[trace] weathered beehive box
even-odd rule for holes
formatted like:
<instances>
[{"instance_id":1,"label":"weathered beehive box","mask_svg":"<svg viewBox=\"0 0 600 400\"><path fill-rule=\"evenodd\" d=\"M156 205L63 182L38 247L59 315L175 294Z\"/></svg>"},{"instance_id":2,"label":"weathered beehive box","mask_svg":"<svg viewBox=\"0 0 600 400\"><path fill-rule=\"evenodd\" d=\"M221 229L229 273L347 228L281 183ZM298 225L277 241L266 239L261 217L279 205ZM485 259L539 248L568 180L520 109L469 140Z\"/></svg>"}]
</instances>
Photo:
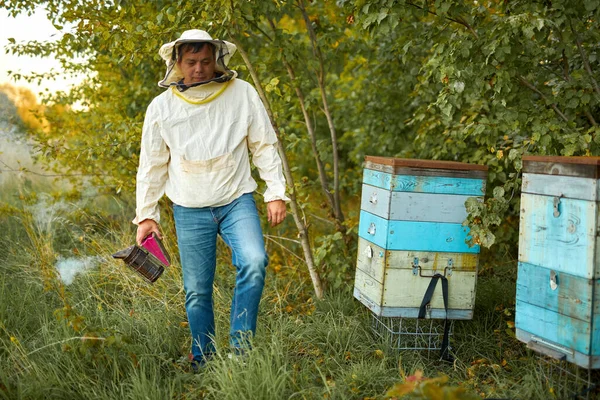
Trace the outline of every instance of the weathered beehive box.
<instances>
[{"instance_id":1,"label":"weathered beehive box","mask_svg":"<svg viewBox=\"0 0 600 400\"><path fill-rule=\"evenodd\" d=\"M598 235L600 220L598 211L600 167L600 157L550 157L528 156L523 158L523 173L520 215L519 252L516 303L516 330L517 338L539 352L572 362L588 369L600 368L600 249Z\"/></svg>"},{"instance_id":2,"label":"weathered beehive box","mask_svg":"<svg viewBox=\"0 0 600 400\"><path fill-rule=\"evenodd\" d=\"M472 319L476 286L479 246L469 247L466 241L469 231L461 224L466 218L465 201L470 197L484 198L487 167L455 162L417 160L367 156L364 170L359 228L359 241L354 296L378 316L416 318L426 290L434 274L439 273L447 277L449 292L448 319ZM428 314L430 318L446 318L441 286L435 291Z\"/></svg>"}]
</instances>

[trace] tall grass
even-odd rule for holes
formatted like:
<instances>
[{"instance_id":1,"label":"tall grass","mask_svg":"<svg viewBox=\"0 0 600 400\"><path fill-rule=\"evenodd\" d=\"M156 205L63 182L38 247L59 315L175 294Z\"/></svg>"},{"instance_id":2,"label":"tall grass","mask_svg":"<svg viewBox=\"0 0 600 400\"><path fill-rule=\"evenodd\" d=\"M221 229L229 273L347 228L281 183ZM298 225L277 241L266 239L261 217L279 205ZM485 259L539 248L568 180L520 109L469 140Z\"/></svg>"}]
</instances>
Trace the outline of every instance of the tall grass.
<instances>
[{"instance_id":1,"label":"tall grass","mask_svg":"<svg viewBox=\"0 0 600 400\"><path fill-rule=\"evenodd\" d=\"M190 345L180 273L177 260L173 226L167 221L164 226L167 248L174 257L174 263L154 285L146 283L111 254L133 243L134 231L129 218L132 210L125 207L107 217L76 204L50 209L46 206L45 220L36 219L34 208L21 204L0 213L0 399L380 399L395 384L420 369L428 378L443 374L449 377L449 385L462 387L478 397L545 399L551 395L538 368L538 359L515 339L512 330L515 291L514 260L497 261L493 268L486 268L479 279L474 320L455 322L452 346L457 360L452 364L438 362L437 353L393 350L389 343L371 334L371 314L352 297L352 282L342 289L329 292L324 301L312 302L310 280L300 265L269 269L253 350L242 360L228 358L229 311L235 272L229 264L229 253L225 246L220 247L215 296L218 354L199 374L192 374L185 361ZM80 271L71 284L64 283L54 268L60 259L78 260L94 256L95 268Z\"/></svg>"}]
</instances>

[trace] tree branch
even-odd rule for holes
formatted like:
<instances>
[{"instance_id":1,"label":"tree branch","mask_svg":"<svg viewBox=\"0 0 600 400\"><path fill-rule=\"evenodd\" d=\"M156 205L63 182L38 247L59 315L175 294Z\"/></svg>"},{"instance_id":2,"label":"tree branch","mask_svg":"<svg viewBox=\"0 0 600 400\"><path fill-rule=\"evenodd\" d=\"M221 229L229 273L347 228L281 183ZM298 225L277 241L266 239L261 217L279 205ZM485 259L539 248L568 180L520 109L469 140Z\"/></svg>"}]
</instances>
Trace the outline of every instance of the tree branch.
<instances>
[{"instance_id":1,"label":"tree branch","mask_svg":"<svg viewBox=\"0 0 600 400\"><path fill-rule=\"evenodd\" d=\"M476 39L479 39L477 32L474 29L464 18L460 16L455 19L448 16L445 16L446 19L464 26L465 27L474 35ZM412 6L425 11L431 14L439 17L439 15L435 12L413 3L409 1L406 1L405 4Z\"/></svg>"},{"instance_id":2,"label":"tree branch","mask_svg":"<svg viewBox=\"0 0 600 400\"><path fill-rule=\"evenodd\" d=\"M548 98L532 84L525 79L522 75L519 75L518 78L521 83L537 94L545 101L549 103L550 102ZM569 120L560 110L554 102L551 106L556 113L566 122L569 122Z\"/></svg>"},{"instance_id":3,"label":"tree branch","mask_svg":"<svg viewBox=\"0 0 600 400\"><path fill-rule=\"evenodd\" d=\"M265 107L278 139L277 144L277 148L281 158L284 172L289 190L291 213L296 224L304 255L304 259L310 274L316 297L321 300L324 295L321 278L316 268L309 238L308 228L305 221L299 217L302 211L297 202L295 185L285 150L282 143L280 131L274 117L267 97L263 89L258 75L245 50L237 38L232 37L232 41L236 46L239 53L242 57L255 84L256 89Z\"/></svg>"},{"instance_id":4,"label":"tree branch","mask_svg":"<svg viewBox=\"0 0 600 400\"><path fill-rule=\"evenodd\" d=\"M589 76L595 91L598 96L600 96L600 88L597 82L594 77L586 54L582 46L580 38L578 32L576 32L573 26L571 19L569 19L569 23L571 30L575 36L577 46L581 56L584 67Z\"/></svg>"},{"instance_id":5,"label":"tree branch","mask_svg":"<svg viewBox=\"0 0 600 400\"><path fill-rule=\"evenodd\" d=\"M597 126L597 122L595 120L593 116L590 112L588 107L586 107L584 111L585 114L591 124L595 127Z\"/></svg>"},{"instance_id":6,"label":"tree branch","mask_svg":"<svg viewBox=\"0 0 600 400\"><path fill-rule=\"evenodd\" d=\"M334 213L337 224L337 229L346 237L346 229L343 224L344 220L344 216L341 207L339 184L339 160L336 129L329 109L326 91L324 64L323 57L317 42L316 34L304 5L304 0L297 0L297 4L301 11L309 36L313 50L313 52L319 63L319 70L318 79L322 102L323 106L323 110L327 120L330 132L332 144L334 179L333 187Z\"/></svg>"},{"instance_id":7,"label":"tree branch","mask_svg":"<svg viewBox=\"0 0 600 400\"><path fill-rule=\"evenodd\" d=\"M562 55L563 75L563 79L568 82L570 82L571 81L569 64L568 59L564 50L563 48ZM588 120L593 126L597 126L597 124L594 118L590 112L588 107L586 106L584 110L584 114L585 114ZM551 68L550 71L552 71Z\"/></svg>"},{"instance_id":8,"label":"tree branch","mask_svg":"<svg viewBox=\"0 0 600 400\"><path fill-rule=\"evenodd\" d=\"M297 83L294 71L291 65L283 55L282 57L282 61L287 70L289 76L296 93L305 122L306 127L310 138L311 147L318 171L320 183L328 201L333 214L335 215L335 203L334 198L329 188L329 184L323 163L319 155L316 142L316 134L305 105L305 97L300 87ZM276 29L273 21L269 18L269 22L274 30Z\"/></svg>"},{"instance_id":9,"label":"tree branch","mask_svg":"<svg viewBox=\"0 0 600 400\"><path fill-rule=\"evenodd\" d=\"M111 174L106 173L102 173L90 174L82 173L60 174L49 174L37 172L28 169L23 167L17 169L13 168L1 160L0 159L0 164L4 165L5 169L0 169L0 173L5 172L26 173L35 175L43 177L63 177L86 176L106 176Z\"/></svg>"}]
</instances>

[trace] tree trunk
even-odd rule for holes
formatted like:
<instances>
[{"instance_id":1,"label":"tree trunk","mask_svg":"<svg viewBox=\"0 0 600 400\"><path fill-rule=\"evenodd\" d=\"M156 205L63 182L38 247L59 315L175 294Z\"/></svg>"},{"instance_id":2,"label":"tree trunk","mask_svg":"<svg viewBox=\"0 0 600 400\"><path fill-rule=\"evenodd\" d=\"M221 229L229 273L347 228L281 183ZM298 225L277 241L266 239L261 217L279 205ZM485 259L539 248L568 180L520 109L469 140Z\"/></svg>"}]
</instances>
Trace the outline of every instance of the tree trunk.
<instances>
[{"instance_id":1,"label":"tree trunk","mask_svg":"<svg viewBox=\"0 0 600 400\"><path fill-rule=\"evenodd\" d=\"M344 236L346 243L348 242L346 235L346 226L343 224L345 219L341 208L341 204L339 186L339 161L337 139L337 135L331 114L329 109L325 84L325 75L324 64L321 52L318 46L315 32L313 28L304 5L304 0L298 0L298 6L302 13L312 46L314 54L319 64L319 70L317 74L319 88L323 105L323 110L327 120L332 142L333 165L334 173L333 193L334 207L334 214L337 228Z\"/></svg>"},{"instance_id":2,"label":"tree trunk","mask_svg":"<svg viewBox=\"0 0 600 400\"><path fill-rule=\"evenodd\" d=\"M290 191L290 204L294 220L298 229L300 241L303 249L304 257L312 281L316 296L319 300L323 298L323 288L320 275L316 269L313 255L309 240L309 232L305 221L300 218L300 210L296 198L296 191L293 178L286 154L282 142L279 129L274 117L268 100L265 94L257 74L244 49L236 38L231 41L236 45L239 52L242 57L255 84L258 93L266 109L278 139L277 148L281 158L284 172Z\"/></svg>"}]
</instances>

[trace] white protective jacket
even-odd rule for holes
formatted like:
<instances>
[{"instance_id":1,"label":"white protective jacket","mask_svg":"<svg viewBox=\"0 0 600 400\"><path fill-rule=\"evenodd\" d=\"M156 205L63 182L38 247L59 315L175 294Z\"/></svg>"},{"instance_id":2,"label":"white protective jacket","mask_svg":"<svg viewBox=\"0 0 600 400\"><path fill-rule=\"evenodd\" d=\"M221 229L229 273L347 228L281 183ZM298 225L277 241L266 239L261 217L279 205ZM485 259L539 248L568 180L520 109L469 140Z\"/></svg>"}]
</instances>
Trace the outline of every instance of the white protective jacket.
<instances>
[{"instance_id":1,"label":"white protective jacket","mask_svg":"<svg viewBox=\"0 0 600 400\"><path fill-rule=\"evenodd\" d=\"M275 200L289 201L285 194L285 181L282 170L282 163L275 146L277 138L263 105L255 89L245 81L235 78L225 83L211 83L191 88L181 93L175 86L168 89L153 100L147 110L143 127L136 193L136 224L146 219L159 220L158 201L165 194L176 204L186 207L214 207L228 204L243 194L255 191L257 185L251 174L249 159L249 150L252 154L252 161L267 186L264 196L265 203Z\"/></svg>"}]
</instances>

